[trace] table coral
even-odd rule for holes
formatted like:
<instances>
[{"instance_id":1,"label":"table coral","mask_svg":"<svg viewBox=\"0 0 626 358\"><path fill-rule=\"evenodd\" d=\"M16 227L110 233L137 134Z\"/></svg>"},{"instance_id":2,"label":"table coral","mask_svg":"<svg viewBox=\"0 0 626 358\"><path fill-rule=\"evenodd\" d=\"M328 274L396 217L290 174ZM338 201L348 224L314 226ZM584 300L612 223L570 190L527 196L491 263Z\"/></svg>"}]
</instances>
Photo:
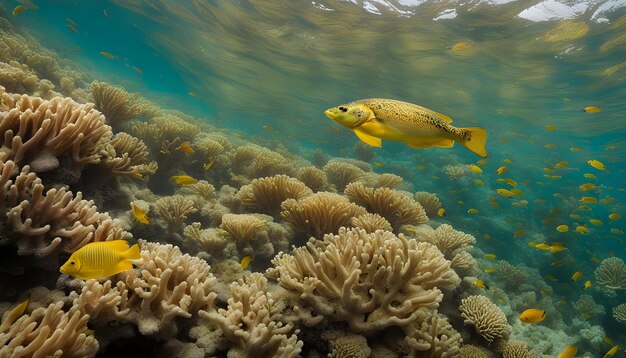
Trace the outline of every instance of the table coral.
<instances>
[{"instance_id":1,"label":"table coral","mask_svg":"<svg viewBox=\"0 0 626 358\"><path fill-rule=\"evenodd\" d=\"M228 300L228 305L226 309L200 311L201 317L218 324L226 338L231 344L228 354L229 357L250 357L254 356L265 357L298 357L304 342L298 340L294 326L281 314L285 306L273 298L267 287L267 279L260 273L253 274L230 285L231 296Z\"/></svg>"},{"instance_id":2,"label":"table coral","mask_svg":"<svg viewBox=\"0 0 626 358\"><path fill-rule=\"evenodd\" d=\"M373 333L393 326L402 327L428 316L430 312L438 307L443 295L439 288L451 289L457 287L460 280L447 261L435 246L407 239L402 235L396 236L390 232L379 231L369 235L363 230L342 228L337 235L326 235L323 240L311 240L306 247L296 248L291 254L281 253L272 260L274 266L266 272L288 290L297 294L303 307L334 321L345 321L355 333Z\"/></svg>"}]
</instances>

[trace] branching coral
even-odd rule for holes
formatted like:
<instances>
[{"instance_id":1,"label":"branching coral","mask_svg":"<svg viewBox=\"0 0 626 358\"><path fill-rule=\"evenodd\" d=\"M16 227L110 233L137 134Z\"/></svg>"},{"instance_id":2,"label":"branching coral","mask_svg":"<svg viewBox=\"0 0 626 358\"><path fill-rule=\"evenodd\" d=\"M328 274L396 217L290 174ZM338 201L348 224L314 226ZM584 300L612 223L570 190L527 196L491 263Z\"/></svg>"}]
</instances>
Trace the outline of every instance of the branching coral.
<instances>
[{"instance_id":1,"label":"branching coral","mask_svg":"<svg viewBox=\"0 0 626 358\"><path fill-rule=\"evenodd\" d=\"M173 113L165 113L153 119L152 123L140 122L129 126L128 131L130 134L143 140L150 149L154 155L170 155L175 152L177 147L184 141L192 141L195 136L200 132L200 128L195 124L190 122L191 120L185 116L174 111Z\"/></svg>"},{"instance_id":2,"label":"branching coral","mask_svg":"<svg viewBox=\"0 0 626 358\"><path fill-rule=\"evenodd\" d=\"M622 323L626 324L626 303L623 303L613 308L613 317L618 321Z\"/></svg>"},{"instance_id":3,"label":"branching coral","mask_svg":"<svg viewBox=\"0 0 626 358\"><path fill-rule=\"evenodd\" d=\"M56 169L59 165L59 156L68 155L77 166L81 167L87 164L96 164L108 155L106 147L112 136L111 128L105 124L103 114L93 109L93 104L78 104L70 98L56 97L48 101L35 97L12 95L2 93L2 103L10 109L0 113L0 145L0 161L11 160L21 166L28 164L34 172L42 172Z\"/></svg>"},{"instance_id":4,"label":"branching coral","mask_svg":"<svg viewBox=\"0 0 626 358\"><path fill-rule=\"evenodd\" d=\"M221 228L230 234L235 240L238 252L242 255L249 255L254 257L259 256L270 257L274 252L273 245L269 242L268 229L268 222L257 216L245 214L225 214L222 218Z\"/></svg>"},{"instance_id":5,"label":"branching coral","mask_svg":"<svg viewBox=\"0 0 626 358\"><path fill-rule=\"evenodd\" d=\"M595 276L596 280L599 285L611 290L626 290L626 267L622 259L615 257L609 257L601 262L600 266L595 271Z\"/></svg>"},{"instance_id":6,"label":"branching coral","mask_svg":"<svg viewBox=\"0 0 626 358\"><path fill-rule=\"evenodd\" d=\"M210 252L219 252L229 243L225 236L220 234L215 228L201 229L201 223L195 222L184 228L183 233L186 239L192 243L188 245L194 247L199 250Z\"/></svg>"},{"instance_id":7,"label":"branching coral","mask_svg":"<svg viewBox=\"0 0 626 358\"><path fill-rule=\"evenodd\" d=\"M459 308L465 324L469 324L473 325L476 331L486 340L490 342L497 338L507 338L511 331L511 326L508 324L506 316L499 307L492 303L486 296L474 295L463 299Z\"/></svg>"},{"instance_id":8,"label":"branching coral","mask_svg":"<svg viewBox=\"0 0 626 358\"><path fill-rule=\"evenodd\" d=\"M260 273L253 274L230 285L231 296L228 300L228 307L224 309L200 311L201 317L218 324L227 340L232 344L228 353L228 357L298 357L304 342L298 340L294 326L281 315L285 306L271 296L267 288L267 279Z\"/></svg>"},{"instance_id":9,"label":"branching coral","mask_svg":"<svg viewBox=\"0 0 626 358\"><path fill-rule=\"evenodd\" d=\"M394 230L398 231L401 225L411 224L418 225L428 222L428 218L424 210L421 205L408 196L398 191L384 187L375 189L366 187L361 183L355 182L347 185L345 191L346 195L353 201L360 205L364 206L369 212L376 213L384 217L390 222Z\"/></svg>"},{"instance_id":10,"label":"branching coral","mask_svg":"<svg viewBox=\"0 0 626 358\"><path fill-rule=\"evenodd\" d=\"M121 124L129 120L148 113L155 114L157 109L151 107L145 102L141 101L138 94L130 94L123 89L103 82L93 82L91 85L91 91L97 109L105 115L108 124L115 128L119 128Z\"/></svg>"},{"instance_id":11,"label":"branching coral","mask_svg":"<svg viewBox=\"0 0 626 358\"><path fill-rule=\"evenodd\" d=\"M235 174L243 175L249 179L253 179L281 174L291 175L295 173L295 168L292 163L280 154L263 147L251 144L248 144L237 148L230 155L233 167L232 169Z\"/></svg>"},{"instance_id":12,"label":"branching coral","mask_svg":"<svg viewBox=\"0 0 626 358\"><path fill-rule=\"evenodd\" d=\"M309 188L314 192L326 190L330 188L327 177L325 172L313 166L307 166L299 168L296 174L296 178L305 184Z\"/></svg>"},{"instance_id":13,"label":"branching coral","mask_svg":"<svg viewBox=\"0 0 626 358\"><path fill-rule=\"evenodd\" d=\"M439 198L435 194L427 192L415 192L415 199L424 209L428 217L431 218L436 217L440 208L441 208L441 204Z\"/></svg>"},{"instance_id":14,"label":"branching coral","mask_svg":"<svg viewBox=\"0 0 626 358\"><path fill-rule=\"evenodd\" d=\"M363 229L368 233L372 233L378 230L392 231L391 224L383 217L377 214L365 213L367 214L360 215L351 219L351 226Z\"/></svg>"},{"instance_id":15,"label":"branching coral","mask_svg":"<svg viewBox=\"0 0 626 358\"><path fill-rule=\"evenodd\" d=\"M283 202L281 216L288 222L298 231L317 238L321 238L324 234L337 232L340 227L348 225L353 217L365 214L367 210L357 205L349 202L347 198L337 194L326 192L319 192L300 200L288 199Z\"/></svg>"},{"instance_id":16,"label":"branching coral","mask_svg":"<svg viewBox=\"0 0 626 358\"><path fill-rule=\"evenodd\" d=\"M23 315L18 318L13 315L8 316L16 321L2 322L2 330L0 330L0 357L32 357L37 358L42 357L90 357L95 356L99 346L94 337L85 333L89 316L74 307L67 312L63 311L63 301L51 304L45 308L37 308L29 315Z\"/></svg>"},{"instance_id":17,"label":"branching coral","mask_svg":"<svg viewBox=\"0 0 626 358\"><path fill-rule=\"evenodd\" d=\"M354 333L371 333L383 330L388 327L403 327L425 318L437 307L443 296L439 288L456 288L461 281L443 256L433 245L406 239L403 235L397 236L390 232L379 231L369 235L363 230L342 228L337 235L326 235L323 240L310 240L306 247L295 248L292 254L281 253L272 260L274 267L267 270L268 274L279 281L281 286L299 295L303 307L330 320L347 322Z\"/></svg>"},{"instance_id":18,"label":"branching coral","mask_svg":"<svg viewBox=\"0 0 626 358\"><path fill-rule=\"evenodd\" d=\"M136 324L143 335L157 335L163 338L171 338L177 334L179 319L188 319L195 316L200 309L211 309L216 295L213 291L216 280L210 271L210 266L203 260L182 253L176 246L140 241L142 263L139 270L124 271L114 278L103 283L93 280L86 281L81 293L74 299L74 306L91 316L90 322L97 326L105 326L112 322L131 323Z\"/></svg>"},{"instance_id":19,"label":"branching coral","mask_svg":"<svg viewBox=\"0 0 626 358\"><path fill-rule=\"evenodd\" d=\"M180 229L184 223L188 215L197 211L193 206L193 201L181 195L175 195L173 196L163 197L156 201L155 205L160 217L166 221L169 233L174 233Z\"/></svg>"},{"instance_id":20,"label":"branching coral","mask_svg":"<svg viewBox=\"0 0 626 358\"><path fill-rule=\"evenodd\" d=\"M215 187L211 184L203 180L201 180L196 183L184 186L180 188L179 193L187 195L193 195L198 196L205 200L207 200L211 198L215 192Z\"/></svg>"},{"instance_id":21,"label":"branching coral","mask_svg":"<svg viewBox=\"0 0 626 358\"><path fill-rule=\"evenodd\" d=\"M156 161L148 162L149 153L146 145L141 140L121 131L113 137L110 144L113 150L109 157L104 160L103 163L112 175L133 176L141 176L147 174L155 174L159 166Z\"/></svg>"},{"instance_id":22,"label":"branching coral","mask_svg":"<svg viewBox=\"0 0 626 358\"><path fill-rule=\"evenodd\" d=\"M128 239L131 235L115 225L107 213L99 213L92 201L83 200L80 191L75 196L64 188L56 189L51 189L46 192L42 183L35 173L30 173L28 165L24 167L17 177L10 179L16 169L15 163L9 161L5 163L0 162L0 193L3 198L2 209L6 211L7 222L12 231L17 234L18 254L23 255L34 254L41 257L59 253L71 253L90 242L121 239Z\"/></svg>"},{"instance_id":23,"label":"branching coral","mask_svg":"<svg viewBox=\"0 0 626 358\"><path fill-rule=\"evenodd\" d=\"M266 214L275 215L279 213L281 209L281 203L287 199L293 199L298 200L307 197L313 193L305 184L294 178L289 177L285 175L275 175L277 176L255 179L248 185L243 185L237 195L243 204L255 210Z\"/></svg>"},{"instance_id":24,"label":"branching coral","mask_svg":"<svg viewBox=\"0 0 626 358\"><path fill-rule=\"evenodd\" d=\"M323 169L326 173L330 182L340 191L344 190L348 184L359 180L364 177L364 171L360 168L353 164L333 159L326 164Z\"/></svg>"}]
</instances>

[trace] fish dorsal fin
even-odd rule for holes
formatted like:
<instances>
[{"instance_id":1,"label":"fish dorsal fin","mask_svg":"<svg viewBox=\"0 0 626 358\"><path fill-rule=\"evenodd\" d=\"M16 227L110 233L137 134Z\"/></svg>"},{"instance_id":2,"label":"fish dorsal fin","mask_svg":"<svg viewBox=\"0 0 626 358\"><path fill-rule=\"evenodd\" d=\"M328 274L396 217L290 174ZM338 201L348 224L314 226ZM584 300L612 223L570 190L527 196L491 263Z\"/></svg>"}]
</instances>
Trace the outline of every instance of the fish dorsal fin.
<instances>
[{"instance_id":1,"label":"fish dorsal fin","mask_svg":"<svg viewBox=\"0 0 626 358\"><path fill-rule=\"evenodd\" d=\"M442 119L447 123L449 124L450 123L454 121L449 117L445 115L438 112L433 111L436 115Z\"/></svg>"},{"instance_id":2,"label":"fish dorsal fin","mask_svg":"<svg viewBox=\"0 0 626 358\"><path fill-rule=\"evenodd\" d=\"M378 147L378 148L382 147L382 141L381 139L368 134L362 131L357 129L353 129L353 130L357 137L367 144L374 147Z\"/></svg>"},{"instance_id":3,"label":"fish dorsal fin","mask_svg":"<svg viewBox=\"0 0 626 358\"><path fill-rule=\"evenodd\" d=\"M105 244L110 249L120 254L128 250L129 246L128 242L125 240L114 240L110 241L105 241L101 243Z\"/></svg>"}]
</instances>

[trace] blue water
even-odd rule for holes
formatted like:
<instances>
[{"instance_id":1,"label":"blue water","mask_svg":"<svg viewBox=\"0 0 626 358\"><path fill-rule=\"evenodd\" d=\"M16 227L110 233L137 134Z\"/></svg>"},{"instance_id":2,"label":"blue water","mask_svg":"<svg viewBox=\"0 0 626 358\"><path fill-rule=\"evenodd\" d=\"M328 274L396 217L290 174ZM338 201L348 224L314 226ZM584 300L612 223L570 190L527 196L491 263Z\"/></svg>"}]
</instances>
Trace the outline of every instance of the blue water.
<instances>
[{"instance_id":1,"label":"blue water","mask_svg":"<svg viewBox=\"0 0 626 358\"><path fill-rule=\"evenodd\" d=\"M318 149L332 156L353 157L357 136L322 115L325 109L362 98L392 98L415 103L450 116L458 127L485 127L488 133L486 167L481 175L467 171L459 180L450 180L443 170L443 166L476 164L480 158L458 144L451 149L412 149L401 143L385 142L376 152L374 171L401 174L416 190L437 193L447 214L439 220L477 237L477 247L504 260L537 268L543 277L553 275L557 281L545 280L554 290L554 299L576 300L580 294L590 293L608 309L606 315L598 322L609 336L625 345L624 326L613 320L609 308L626 301L622 290L613 299L582 288L602 259L613 256L626 259L624 239L625 219L609 220L609 213L625 214L626 162L626 25L617 20L626 13L625 7L606 14L609 23L594 23L586 12L572 20L590 27L582 37L552 42L543 39L560 21L533 22L515 17L520 2L462 12L454 19L434 21L439 8L428 3L412 17L387 13L375 16L356 5L339 1L322 2L335 11L323 11L305 1L165 1L38 1L38 10L29 10L9 20L21 31L29 32L41 43L94 77L134 91L166 108L177 108L219 128L227 128L269 148L279 142L295 153L308 158ZM569 250L553 254L528 246L530 242L562 242ZM525 196L502 197L494 190L511 187L497 178L513 178ZM603 172L587 164L590 159L600 160L608 168ZM574 283L569 278L575 270L585 272L585 279ZM579 201L582 196L596 197L599 203L585 204ZM68 29L66 17L77 23L78 35ZM583 235L573 231L577 225L587 226L590 232ZM555 268L551 263L568 257L571 263ZM600 113L582 113L586 106L599 106ZM580 184L595 183L595 190L580 191ZM569 225L568 233L557 232L557 225ZM607 75L607 69L624 62L624 66ZM511 237L517 229L527 229L526 235ZM496 169L504 165L509 171L497 176ZM454 49L461 42L469 43L469 49ZM116 55L115 60L99 55L103 51ZM561 160L569 163L563 168L553 168ZM602 220L603 226L593 225L589 219ZM18 3L3 1L9 10ZM597 179L586 179L584 173L594 174ZM545 125L554 125L557 130L546 130Z\"/></svg>"}]
</instances>

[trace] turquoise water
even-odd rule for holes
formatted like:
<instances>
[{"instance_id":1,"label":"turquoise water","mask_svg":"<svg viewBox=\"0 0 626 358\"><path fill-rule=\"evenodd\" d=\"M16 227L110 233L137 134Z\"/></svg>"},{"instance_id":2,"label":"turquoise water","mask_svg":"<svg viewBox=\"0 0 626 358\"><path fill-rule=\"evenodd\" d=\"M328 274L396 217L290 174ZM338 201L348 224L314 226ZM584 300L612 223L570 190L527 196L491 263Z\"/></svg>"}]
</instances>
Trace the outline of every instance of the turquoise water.
<instances>
[{"instance_id":1,"label":"turquoise water","mask_svg":"<svg viewBox=\"0 0 626 358\"><path fill-rule=\"evenodd\" d=\"M384 141L371 160L375 173L396 173L412 184L413 190L437 193L446 215L434 219L476 236L478 249L502 259L539 270L539 278L552 288L551 299L564 316L581 294L590 294L607 309L605 314L588 319L621 346L621 356L626 345L625 324L613 320L610 309L626 301L623 289L611 298L596 289L593 273L603 259L614 256L625 260L624 219L609 219L610 214L626 215L626 116L626 6L603 13L600 21L591 15L601 4L594 4L575 16L536 22L516 16L531 5L521 0L499 5L428 2L417 7L395 3L405 13L392 12L377 2L380 15L349 1L147 1L38 1L38 9L30 9L15 17L8 14L17 2L1 1L8 12L3 13L18 31L30 33L43 46L55 51L62 63L74 64L89 76L136 92L166 108L176 108L216 127L240 134L244 139L275 149L279 144L309 160L317 149L333 157L353 157L358 139L350 130L330 121L323 113L325 109L363 98L391 98L421 105L452 117L456 127L485 127L488 133L486 164L477 164L480 158L458 144L451 148L412 149L401 143ZM504 197L495 190L514 187L496 179L513 178L523 196ZM556 254L532 247L529 243L562 243L568 250ZM603 343L586 346L585 351L603 355L611 346ZM461 166L465 173L457 179L450 179L444 166ZM433 20L447 8L457 8L456 18ZM601 171L586 163L597 159L607 166ZM580 270L585 278L572 283L570 276ZM476 163L484 173L472 173L467 165ZM591 182L596 188L585 192L578 187ZM594 197L598 203L580 203L581 197ZM602 110L585 114L584 107L596 106ZM68 28L69 19L76 23L77 34ZM556 231L558 225L568 225L569 232ZM589 290L582 287L587 279L594 284ZM481 270L491 263L480 257ZM580 234L575 227L587 227L588 233ZM500 166L508 167L504 174L495 174ZM488 274L480 273L486 283L492 280ZM556 356L557 351L551 351L544 356Z\"/></svg>"}]
</instances>

